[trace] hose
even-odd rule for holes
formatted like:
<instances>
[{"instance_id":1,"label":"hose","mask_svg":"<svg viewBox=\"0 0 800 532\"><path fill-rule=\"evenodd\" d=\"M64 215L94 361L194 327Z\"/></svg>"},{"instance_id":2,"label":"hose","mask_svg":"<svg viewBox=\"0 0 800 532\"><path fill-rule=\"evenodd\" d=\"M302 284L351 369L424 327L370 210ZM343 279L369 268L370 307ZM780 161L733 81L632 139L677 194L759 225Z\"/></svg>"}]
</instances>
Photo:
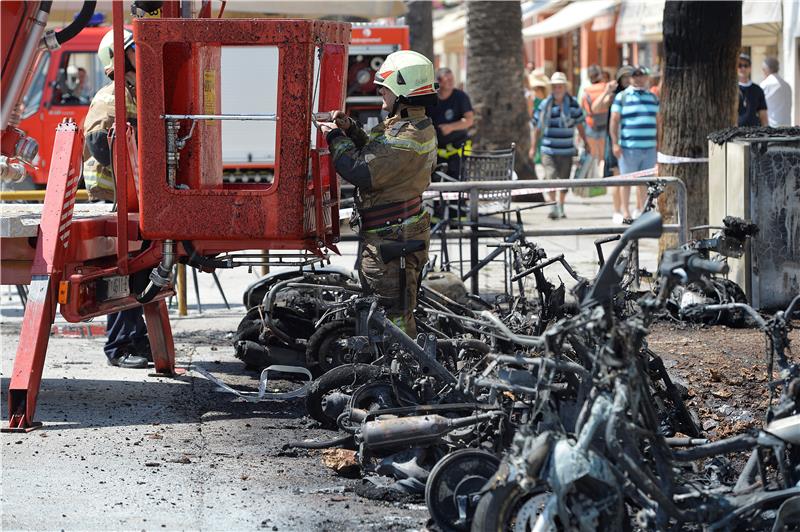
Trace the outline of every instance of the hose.
<instances>
[{"instance_id":1,"label":"hose","mask_svg":"<svg viewBox=\"0 0 800 532\"><path fill-rule=\"evenodd\" d=\"M183 240L181 243L188 256L187 261L190 266L209 269L224 268L231 267L227 262L208 258L197 253L191 241L187 240Z\"/></svg>"},{"instance_id":2,"label":"hose","mask_svg":"<svg viewBox=\"0 0 800 532\"><path fill-rule=\"evenodd\" d=\"M350 443L355 444L354 437L352 434L348 434L348 435L325 441L307 441L289 442L289 447L308 449L321 449L344 445Z\"/></svg>"},{"instance_id":3,"label":"hose","mask_svg":"<svg viewBox=\"0 0 800 532\"><path fill-rule=\"evenodd\" d=\"M55 33L55 38L59 45L62 45L77 35L80 31L84 29L91 19L94 14L97 2L95 1L85 1L80 11L74 20L65 28ZM43 4L50 4L53 2L43 2Z\"/></svg>"},{"instance_id":4,"label":"hose","mask_svg":"<svg viewBox=\"0 0 800 532\"><path fill-rule=\"evenodd\" d=\"M168 285L171 280L172 268L175 262L175 243L171 240L165 240L163 244L163 253L162 260L157 267L152 270L150 276L150 282L143 292L136 296L137 301L142 304L149 303L158 293L164 286Z\"/></svg>"}]
</instances>

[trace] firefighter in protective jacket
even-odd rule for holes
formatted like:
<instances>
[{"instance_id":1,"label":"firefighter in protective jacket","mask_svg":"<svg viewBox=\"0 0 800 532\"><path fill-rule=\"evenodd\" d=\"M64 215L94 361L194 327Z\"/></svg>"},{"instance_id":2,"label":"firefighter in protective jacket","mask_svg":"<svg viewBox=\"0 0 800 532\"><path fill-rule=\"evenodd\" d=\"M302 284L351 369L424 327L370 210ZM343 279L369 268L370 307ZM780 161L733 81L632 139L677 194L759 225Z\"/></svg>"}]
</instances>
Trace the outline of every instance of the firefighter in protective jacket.
<instances>
[{"instance_id":1,"label":"firefighter in protective jacket","mask_svg":"<svg viewBox=\"0 0 800 532\"><path fill-rule=\"evenodd\" d=\"M108 133L115 121L115 97L113 55L113 31L109 31L102 39L98 49L98 56L107 76L113 81L98 91L92 100L84 121L84 132L85 136L83 173L85 186L91 199L98 200L115 201L115 185L111 167L112 162L108 141ZM135 95L135 75L134 58L135 48L132 31L124 30L123 46L125 50L126 112L128 121L135 129L137 120L137 113Z\"/></svg>"},{"instance_id":2,"label":"firefighter in protective jacket","mask_svg":"<svg viewBox=\"0 0 800 532\"><path fill-rule=\"evenodd\" d=\"M333 113L334 123L323 126L338 175L357 187L356 204L356 218L362 243L358 269L363 284L380 298L389 318L413 337L417 334L413 316L419 277L427 260L430 235L430 215L422 209L421 196L430 184L430 178L437 161L436 133L431 120L426 114L426 106L435 105L438 86L435 81L433 64L424 56L412 51L399 51L388 56L375 77L388 117L367 134L351 119L339 111ZM409 244L404 256L387 256L382 244L404 242ZM406 281L401 283L401 264L405 259ZM406 294L400 293L403 283Z\"/></svg>"},{"instance_id":3,"label":"firefighter in protective jacket","mask_svg":"<svg viewBox=\"0 0 800 532\"><path fill-rule=\"evenodd\" d=\"M109 132L115 121L114 71L113 58L113 29L103 37L98 49L98 56L112 82L98 91L92 101L84 122L85 139L83 176L86 188L91 198L109 201L115 200L115 183L112 168L112 155L109 146ZM125 368L146 368L152 358L142 306L109 315L107 323L107 339L104 349L110 365ZM132 32L124 29L123 46L125 51L126 113L128 122L135 128L137 116L135 96L135 47Z\"/></svg>"}]
</instances>

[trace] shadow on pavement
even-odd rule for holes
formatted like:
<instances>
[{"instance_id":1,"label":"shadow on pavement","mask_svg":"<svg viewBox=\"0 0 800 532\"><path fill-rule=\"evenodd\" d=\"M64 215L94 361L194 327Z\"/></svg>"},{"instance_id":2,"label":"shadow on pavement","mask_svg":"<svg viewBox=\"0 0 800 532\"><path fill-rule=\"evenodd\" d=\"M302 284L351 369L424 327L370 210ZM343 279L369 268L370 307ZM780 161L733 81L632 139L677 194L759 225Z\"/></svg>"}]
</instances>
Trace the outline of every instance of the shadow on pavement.
<instances>
[{"instance_id":1,"label":"shadow on pavement","mask_svg":"<svg viewBox=\"0 0 800 532\"><path fill-rule=\"evenodd\" d=\"M116 426L135 426L139 425L196 423L219 419L255 419L259 418L286 419L302 418L306 413L302 400L249 403L241 400L228 393L220 393L215 385L201 377L181 376L173 379L137 381L82 379L43 379L37 403L36 420L44 423L40 431ZM6 418L9 378L0 380L0 393L2 397L2 408Z\"/></svg>"}]
</instances>

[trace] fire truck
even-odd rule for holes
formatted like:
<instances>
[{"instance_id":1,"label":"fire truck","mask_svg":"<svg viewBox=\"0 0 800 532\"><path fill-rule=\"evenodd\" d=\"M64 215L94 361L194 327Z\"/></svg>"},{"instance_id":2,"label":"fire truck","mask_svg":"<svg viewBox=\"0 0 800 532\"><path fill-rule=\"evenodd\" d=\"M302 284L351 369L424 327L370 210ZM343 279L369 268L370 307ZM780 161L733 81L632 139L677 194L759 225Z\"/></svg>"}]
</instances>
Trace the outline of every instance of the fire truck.
<instances>
[{"instance_id":1,"label":"fire truck","mask_svg":"<svg viewBox=\"0 0 800 532\"><path fill-rule=\"evenodd\" d=\"M329 21L289 19L224 19L211 13L211 2L203 1L196 18L181 18L183 1L163 1L160 18L139 18L162 2L133 2L132 28L136 44L137 128L126 122L124 76L115 76L116 120L109 141L116 192L116 205L75 205L81 173L84 140L80 122L66 117L56 126L47 173L47 188L43 206L22 205L24 211L15 219L15 205L4 205L0 230L0 284L29 285L28 299L8 388L8 426L2 430L28 431L36 427L35 411L53 319L57 310L70 323L138 307L143 307L156 373L176 375L174 346L165 299L174 293L171 271L178 262L206 269L271 265L309 266L338 251L339 186L324 135L314 127L315 114L343 108L346 88L350 24ZM52 2L2 1L2 55L0 141L0 179L23 179L37 156L37 142L20 129L23 101L45 54L58 50L84 30L97 4L87 0L73 23L59 31L45 30ZM274 178L264 183L228 183L223 178L223 124L228 122L269 123L274 129L274 159ZM231 112L223 108L226 77L221 58L229 48L244 48L251 52L277 55L274 107L264 92L247 103L246 112ZM112 2L115 72L124 72L123 2Z\"/></svg>"},{"instance_id":2,"label":"fire truck","mask_svg":"<svg viewBox=\"0 0 800 532\"><path fill-rule=\"evenodd\" d=\"M45 51L34 73L29 89L23 98L24 105L19 126L29 137L39 141L39 153L28 172L33 183L42 187L46 184L56 127L65 117L82 124L92 98L100 88L109 82L95 53L108 26L85 28L55 51ZM376 93L374 77L386 56L395 51L409 48L409 27L363 23L353 25L349 50L345 110L363 124L370 125L380 120L381 99ZM222 107L226 112L237 113L248 110L254 101L260 102L266 112L275 108L277 95L274 83L278 67L278 53L263 52L259 54L258 67L254 69L252 51L241 48L229 48L222 51L221 68L225 70ZM224 180L231 183L264 182L271 180L274 173L275 149L275 124L265 123L257 125L227 122L222 125L222 149Z\"/></svg>"}]
</instances>

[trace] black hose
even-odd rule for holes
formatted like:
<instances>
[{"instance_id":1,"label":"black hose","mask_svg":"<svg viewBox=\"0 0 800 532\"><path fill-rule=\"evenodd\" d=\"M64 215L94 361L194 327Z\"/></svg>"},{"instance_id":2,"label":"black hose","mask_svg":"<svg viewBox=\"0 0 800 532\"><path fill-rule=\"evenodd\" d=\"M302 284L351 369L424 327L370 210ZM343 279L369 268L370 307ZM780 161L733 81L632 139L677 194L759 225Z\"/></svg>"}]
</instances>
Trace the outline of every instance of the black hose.
<instances>
[{"instance_id":1,"label":"black hose","mask_svg":"<svg viewBox=\"0 0 800 532\"><path fill-rule=\"evenodd\" d=\"M308 449L321 449L344 445L347 444L354 444L354 436L351 434L326 441L309 441L289 442L289 447Z\"/></svg>"},{"instance_id":2,"label":"black hose","mask_svg":"<svg viewBox=\"0 0 800 532\"><path fill-rule=\"evenodd\" d=\"M144 291L140 294L135 297L138 303L144 304L149 303L156 296L160 289L160 288L152 282L150 282Z\"/></svg>"},{"instance_id":3,"label":"black hose","mask_svg":"<svg viewBox=\"0 0 800 532\"><path fill-rule=\"evenodd\" d=\"M189 240L180 241L188 256L187 261L189 265L199 268L213 269L229 267L227 262L211 259L197 253L195 248Z\"/></svg>"},{"instance_id":4,"label":"black hose","mask_svg":"<svg viewBox=\"0 0 800 532\"><path fill-rule=\"evenodd\" d=\"M55 37L60 46L77 35L82 30L86 27L94 14L97 2L95 1L85 1L80 12L74 20L65 28L60 31L56 32ZM43 4L50 4L53 2L43 2ZM49 13L49 6L47 10Z\"/></svg>"},{"instance_id":5,"label":"black hose","mask_svg":"<svg viewBox=\"0 0 800 532\"><path fill-rule=\"evenodd\" d=\"M142 293L136 296L137 301L142 304L149 303L158 293L162 288L151 280L150 282ZM158 263L157 270L159 275L165 278L171 275L171 268L168 269L164 267L162 263Z\"/></svg>"},{"instance_id":6,"label":"black hose","mask_svg":"<svg viewBox=\"0 0 800 532\"><path fill-rule=\"evenodd\" d=\"M53 1L44 1L40 3L39 10L45 12L49 14L52 6Z\"/></svg>"}]
</instances>

